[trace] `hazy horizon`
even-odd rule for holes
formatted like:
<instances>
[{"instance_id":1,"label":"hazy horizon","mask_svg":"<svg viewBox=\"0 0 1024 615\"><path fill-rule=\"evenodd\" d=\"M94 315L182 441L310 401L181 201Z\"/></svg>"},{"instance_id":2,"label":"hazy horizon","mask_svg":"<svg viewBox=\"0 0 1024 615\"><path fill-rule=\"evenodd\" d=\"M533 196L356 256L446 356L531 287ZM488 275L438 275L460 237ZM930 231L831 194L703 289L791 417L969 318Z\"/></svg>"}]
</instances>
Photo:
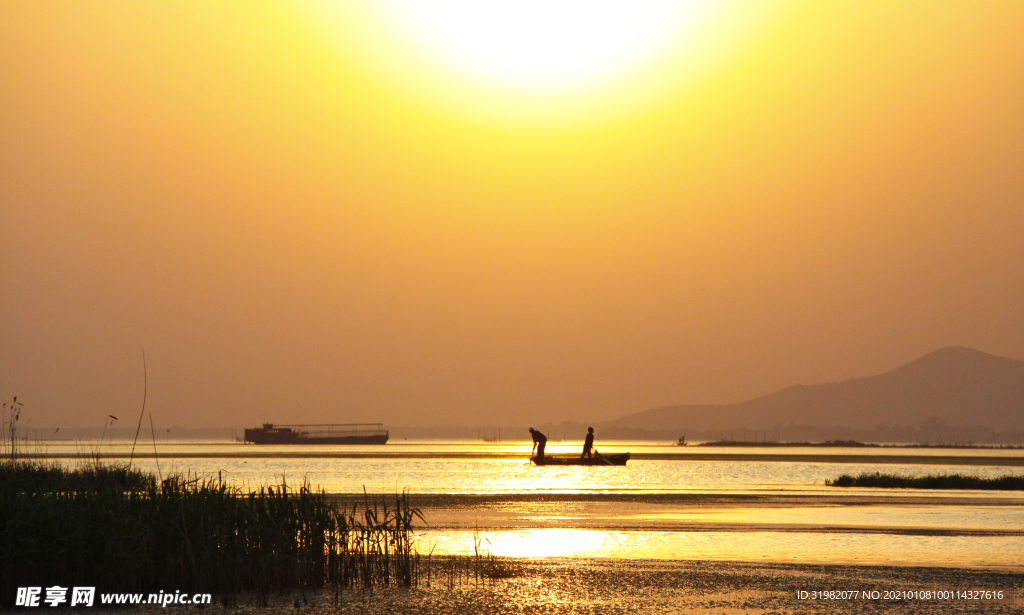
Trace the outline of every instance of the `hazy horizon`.
<instances>
[{"instance_id":1,"label":"hazy horizon","mask_svg":"<svg viewBox=\"0 0 1024 615\"><path fill-rule=\"evenodd\" d=\"M503 435L508 439L529 440L525 430L528 423L550 427L568 423L580 427L591 424L598 424L606 432L610 428L613 432L630 425L629 421L638 413L634 408L605 419L551 417L525 418L503 422L489 421L484 417L459 422L455 421L428 423L403 422L384 426L403 435L407 432L420 432L433 434L429 438L442 437L440 429L453 428L458 429L458 438L472 437L472 430L484 430L479 437L494 437L499 429L507 429ZM794 416L772 416L762 417L768 422L764 424L743 419L730 426L719 426L706 431L711 434L746 428L752 430L763 429L766 425L787 423L813 433L827 434L820 438L839 437L828 433L867 432L878 422L869 418L852 416L842 424L827 420L816 421L804 419L794 422ZM719 407L723 410L741 403L770 399L795 388L807 389L822 385L832 385L872 380L876 377L883 377L908 366L904 364L878 374L862 374L839 380L821 383L793 383L786 387L736 402L720 404L691 404L686 402L653 408L640 409L642 413L647 410L671 410L695 408L700 409L705 406ZM113 437L133 437L139 413L130 411L111 422L109 414L99 417L96 425L59 423L30 426L42 431L36 435L41 437L45 435L44 431L56 428L88 432L94 435L100 433L121 434ZM167 432L235 431L247 427L255 427L267 422L279 424L313 424L313 421L282 421L274 416L244 418L242 423L213 425L198 427L185 424L171 424L161 423L157 436L162 437ZM937 408L928 413L928 419L951 420L950 427L960 431L970 428L988 427L993 417L976 417L975 421L956 420L964 418L948 416L944 410ZM977 355L996 360L1012 358L1008 357L999 357L971 349L948 347L929 353L910 362L916 364L950 350L968 351L968 356ZM892 416L887 422L891 428L920 428L922 423L921 416L914 420L900 420L906 417ZM679 429L675 426L652 427L648 425L632 425L635 429L674 434ZM990 378L993 374L976 371L977 365L970 368L970 377ZM980 403L983 409L988 410L992 400L979 398L976 403ZM700 426L691 420L689 432L701 433ZM886 410L882 408L864 407L868 415ZM915 389L906 389L904 395L920 395L923 390ZM1013 431L1014 421L1007 424L1000 424L1000 429ZM1009 391L1001 390L997 392L1005 395ZM149 434L148 422L145 433ZM799 410L794 407L791 412Z\"/></svg>"},{"instance_id":2,"label":"hazy horizon","mask_svg":"<svg viewBox=\"0 0 1024 615\"><path fill-rule=\"evenodd\" d=\"M416 51L429 40L359 1L327 13L323 3L29 3L0 6L0 315L0 399L25 403L22 425L102 425L106 414L137 418L143 394L143 347L148 371L147 403L158 427L378 421L395 425L500 424L606 420L662 405L736 403L796 384L831 382L882 373L947 345L1024 360L1024 3L761 4L757 15L726 2L658 45L628 52L654 54L567 91L512 85L445 62L447 52Z\"/></svg>"}]
</instances>

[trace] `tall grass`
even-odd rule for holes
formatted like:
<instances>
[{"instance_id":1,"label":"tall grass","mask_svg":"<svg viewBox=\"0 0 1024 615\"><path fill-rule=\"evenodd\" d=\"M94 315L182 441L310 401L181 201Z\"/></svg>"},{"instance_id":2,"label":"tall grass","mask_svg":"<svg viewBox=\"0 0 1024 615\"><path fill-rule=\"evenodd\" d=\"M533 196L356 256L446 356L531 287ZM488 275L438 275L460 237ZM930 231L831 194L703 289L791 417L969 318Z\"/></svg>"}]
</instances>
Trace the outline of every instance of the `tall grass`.
<instances>
[{"instance_id":1,"label":"tall grass","mask_svg":"<svg viewBox=\"0 0 1024 615\"><path fill-rule=\"evenodd\" d=\"M98 592L150 592L164 590L215 594L227 605L240 593L256 594L264 605L270 592L335 587L411 586L419 583L412 521L423 518L404 493L387 502L367 497L362 504L343 509L329 502L325 494L304 483L295 489L284 485L267 485L245 492L217 477L177 474L162 480L126 465L104 466L97 463L71 470L59 466L8 461L0 464L0 607L11 607L17 586L95 586Z\"/></svg>"},{"instance_id":2,"label":"tall grass","mask_svg":"<svg viewBox=\"0 0 1024 615\"><path fill-rule=\"evenodd\" d=\"M4 402L2 405L2 421L0 421L0 438L3 444L3 455L13 461L17 459L18 455L18 432L17 425L20 417L24 409L22 402L18 402L16 395L11 402Z\"/></svg>"},{"instance_id":3,"label":"tall grass","mask_svg":"<svg viewBox=\"0 0 1024 615\"><path fill-rule=\"evenodd\" d=\"M15 493L26 493L128 491L146 491L156 486L156 477L125 464L103 464L95 460L71 471L56 463L16 461L0 462L0 486L5 492L9 490Z\"/></svg>"},{"instance_id":4,"label":"tall grass","mask_svg":"<svg viewBox=\"0 0 1024 615\"><path fill-rule=\"evenodd\" d=\"M1004 490L1024 490L1024 476L1006 475L995 478L983 478L971 475L954 474L919 476L908 476L892 474L863 473L855 477L846 473L833 480L826 480L826 485L838 487L914 488L923 489Z\"/></svg>"}]
</instances>

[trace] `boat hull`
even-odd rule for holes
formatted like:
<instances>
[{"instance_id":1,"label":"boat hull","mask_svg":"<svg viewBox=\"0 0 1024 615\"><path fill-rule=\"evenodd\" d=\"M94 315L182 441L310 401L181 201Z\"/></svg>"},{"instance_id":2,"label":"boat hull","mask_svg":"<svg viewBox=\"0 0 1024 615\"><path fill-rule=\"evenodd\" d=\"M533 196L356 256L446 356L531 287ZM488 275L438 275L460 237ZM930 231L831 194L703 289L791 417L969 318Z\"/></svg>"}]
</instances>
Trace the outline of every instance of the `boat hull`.
<instances>
[{"instance_id":1,"label":"boat hull","mask_svg":"<svg viewBox=\"0 0 1024 615\"><path fill-rule=\"evenodd\" d=\"M531 457L531 461L536 465L541 466L625 466L630 457L630 453L624 453L620 454L603 455L590 458L568 457L560 457L544 456L543 458Z\"/></svg>"},{"instance_id":2,"label":"boat hull","mask_svg":"<svg viewBox=\"0 0 1024 615\"><path fill-rule=\"evenodd\" d=\"M379 429L368 430L364 429L337 429L351 427L365 427L361 425L355 426L339 425L295 426L276 426L272 424L265 424L263 428L245 429L244 441L255 444L271 444L288 445L292 444L311 445L383 445L389 440L389 434L387 430Z\"/></svg>"},{"instance_id":3,"label":"boat hull","mask_svg":"<svg viewBox=\"0 0 1024 615\"><path fill-rule=\"evenodd\" d=\"M337 445L386 444L390 437L386 435L311 438L296 436L284 438L280 437L266 436L262 434L247 434L245 441L256 444L292 444L315 445Z\"/></svg>"}]
</instances>

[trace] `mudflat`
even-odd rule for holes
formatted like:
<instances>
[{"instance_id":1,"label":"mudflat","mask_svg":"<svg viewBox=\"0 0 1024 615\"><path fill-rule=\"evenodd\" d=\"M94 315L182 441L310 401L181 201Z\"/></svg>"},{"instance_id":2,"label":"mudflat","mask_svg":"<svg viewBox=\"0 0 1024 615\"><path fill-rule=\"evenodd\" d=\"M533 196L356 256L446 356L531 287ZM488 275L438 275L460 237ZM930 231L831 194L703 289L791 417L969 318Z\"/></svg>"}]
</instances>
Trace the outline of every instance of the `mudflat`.
<instances>
[{"instance_id":1,"label":"mudflat","mask_svg":"<svg viewBox=\"0 0 1024 615\"><path fill-rule=\"evenodd\" d=\"M1024 574L1004 571L919 567L759 564L711 561L582 560L549 560L505 559L502 578L483 578L462 575L459 580L445 574L446 560L434 558L428 587L424 569L416 587L379 589L370 592L356 589L271 595L268 608L255 608L255 598L239 597L237 612L282 613L401 614L545 614L641 614L895 613L899 614L1024 613ZM165 612L157 607L142 610Z\"/></svg>"}]
</instances>

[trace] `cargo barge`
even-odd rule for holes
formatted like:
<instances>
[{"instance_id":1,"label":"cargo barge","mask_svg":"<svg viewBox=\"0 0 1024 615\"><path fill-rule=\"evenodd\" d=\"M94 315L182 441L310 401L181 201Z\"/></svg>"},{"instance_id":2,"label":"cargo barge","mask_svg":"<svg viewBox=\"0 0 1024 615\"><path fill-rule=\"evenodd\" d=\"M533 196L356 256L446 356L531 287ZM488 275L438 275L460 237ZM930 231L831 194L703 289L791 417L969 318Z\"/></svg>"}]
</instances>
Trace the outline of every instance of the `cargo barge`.
<instances>
[{"instance_id":1,"label":"cargo barge","mask_svg":"<svg viewBox=\"0 0 1024 615\"><path fill-rule=\"evenodd\" d=\"M385 444L389 437L389 432L383 428L383 423L359 424L324 424L302 425L278 425L265 422L261 428L245 429L244 442L259 444L305 444L326 445L339 444L348 445L371 444Z\"/></svg>"}]
</instances>

